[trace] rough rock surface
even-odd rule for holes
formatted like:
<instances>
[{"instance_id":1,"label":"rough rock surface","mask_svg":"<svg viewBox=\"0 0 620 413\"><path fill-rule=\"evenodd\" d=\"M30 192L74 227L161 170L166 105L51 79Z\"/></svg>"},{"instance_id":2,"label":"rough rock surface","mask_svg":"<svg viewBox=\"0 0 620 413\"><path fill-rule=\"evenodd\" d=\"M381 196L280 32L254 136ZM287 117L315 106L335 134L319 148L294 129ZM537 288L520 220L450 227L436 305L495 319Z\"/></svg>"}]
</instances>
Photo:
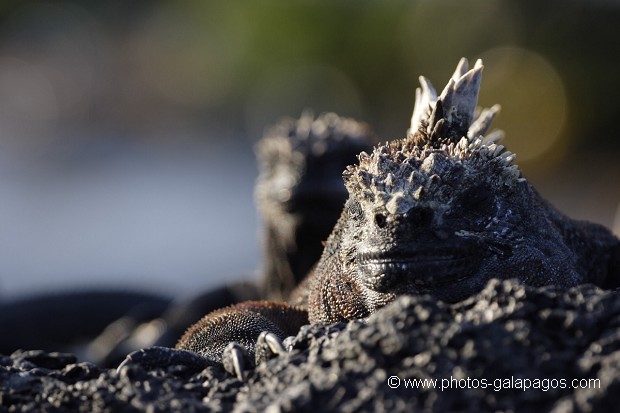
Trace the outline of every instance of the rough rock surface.
<instances>
[{"instance_id":1,"label":"rough rock surface","mask_svg":"<svg viewBox=\"0 0 620 413\"><path fill-rule=\"evenodd\" d=\"M366 322L358 321L325 326L319 324L302 328L293 343L292 353L260 365L245 384L229 376L219 367L210 367L200 372L190 371L185 367L173 366L164 371L145 372L138 365L117 372L77 361L72 355L34 351L21 351L0 358L0 411L78 412L193 411L376 411L381 412L414 411L612 411L620 401L620 294L586 284L566 290L550 287L528 287L512 281L492 280L482 292L460 303L446 304L428 296L404 296L371 316ZM404 381L411 379L437 379L436 387L413 388ZM589 388L572 388L572 379L599 379ZM443 380L452 388L439 389ZM388 387L388 383L400 383L397 388ZM483 390L484 379L489 387ZM531 388L524 390L526 382Z\"/></svg>"}]
</instances>

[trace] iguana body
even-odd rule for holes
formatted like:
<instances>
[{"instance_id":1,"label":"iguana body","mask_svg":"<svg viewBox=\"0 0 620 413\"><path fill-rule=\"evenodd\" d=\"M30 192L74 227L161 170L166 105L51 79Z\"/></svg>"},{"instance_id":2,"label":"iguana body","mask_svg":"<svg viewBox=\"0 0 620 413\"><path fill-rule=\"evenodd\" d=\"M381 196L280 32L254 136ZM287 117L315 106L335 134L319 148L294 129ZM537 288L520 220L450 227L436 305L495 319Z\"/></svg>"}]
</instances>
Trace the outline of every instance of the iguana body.
<instances>
[{"instance_id":1,"label":"iguana body","mask_svg":"<svg viewBox=\"0 0 620 413\"><path fill-rule=\"evenodd\" d=\"M310 323L329 323L366 317L403 294L430 294L444 301L453 302L459 301L481 290L491 278L516 278L522 283L535 286L554 285L567 287L589 282L610 289L620 285L620 241L602 226L573 220L563 215L541 198L513 162L515 156L496 143L500 133L486 133L498 107L475 112L482 69L480 61L470 71L464 58L439 97L425 77L420 78L422 88L417 91L412 125L407 138L376 147L371 154L360 153L359 164L346 169L344 178L349 197L339 220L327 241L319 263L294 295L302 309L307 309ZM225 337L226 342L236 340L235 335L243 336L249 325L256 331L256 325L284 339L270 324L280 318L289 316L285 306L267 322L255 317L251 323L241 316L242 308L233 306L223 311L228 315L226 323L209 322L222 313L207 315L201 322L202 327L190 329L180 340L177 348L188 350L213 358L212 350L193 340L195 334Z\"/></svg>"}]
</instances>

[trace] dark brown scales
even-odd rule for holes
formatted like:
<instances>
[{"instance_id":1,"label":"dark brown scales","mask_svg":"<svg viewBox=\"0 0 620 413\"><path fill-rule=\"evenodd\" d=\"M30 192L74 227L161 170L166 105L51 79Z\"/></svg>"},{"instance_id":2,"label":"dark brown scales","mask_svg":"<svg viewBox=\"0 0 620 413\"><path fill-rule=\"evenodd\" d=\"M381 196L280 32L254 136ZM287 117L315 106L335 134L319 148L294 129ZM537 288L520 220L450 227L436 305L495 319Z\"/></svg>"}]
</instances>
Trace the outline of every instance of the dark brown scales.
<instances>
[{"instance_id":1,"label":"dark brown scales","mask_svg":"<svg viewBox=\"0 0 620 413\"><path fill-rule=\"evenodd\" d=\"M214 311L189 328L179 341L176 347L178 349L191 351L215 361L221 362L222 353L227 344L231 342L237 342L250 351L254 348L258 335L264 331L270 332L282 338L296 334L300 327L308 323L306 311L286 304L270 301L249 301Z\"/></svg>"}]
</instances>

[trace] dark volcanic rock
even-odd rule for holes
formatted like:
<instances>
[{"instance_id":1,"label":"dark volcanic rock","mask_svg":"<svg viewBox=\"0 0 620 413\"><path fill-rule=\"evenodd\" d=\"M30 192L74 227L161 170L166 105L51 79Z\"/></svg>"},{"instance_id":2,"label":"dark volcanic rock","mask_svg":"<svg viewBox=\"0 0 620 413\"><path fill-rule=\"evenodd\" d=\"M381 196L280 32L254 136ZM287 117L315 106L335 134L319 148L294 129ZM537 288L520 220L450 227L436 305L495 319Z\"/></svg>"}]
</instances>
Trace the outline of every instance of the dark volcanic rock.
<instances>
[{"instance_id":1,"label":"dark volcanic rock","mask_svg":"<svg viewBox=\"0 0 620 413\"><path fill-rule=\"evenodd\" d=\"M603 411L615 410L620 400L620 294L585 285L568 290L522 286L512 281L492 281L481 293L461 303L448 305L427 296L403 297L370 317L366 323L359 321L329 326L305 326L292 343L294 352L259 366L246 383L241 383L218 368L208 368L196 375L183 366L172 366L163 371L146 372L136 366L117 372L78 362L70 355L35 351L17 352L8 357L0 356L0 411L86 412L183 411L355 411L359 410L384 412L409 411Z\"/></svg>"}]
</instances>

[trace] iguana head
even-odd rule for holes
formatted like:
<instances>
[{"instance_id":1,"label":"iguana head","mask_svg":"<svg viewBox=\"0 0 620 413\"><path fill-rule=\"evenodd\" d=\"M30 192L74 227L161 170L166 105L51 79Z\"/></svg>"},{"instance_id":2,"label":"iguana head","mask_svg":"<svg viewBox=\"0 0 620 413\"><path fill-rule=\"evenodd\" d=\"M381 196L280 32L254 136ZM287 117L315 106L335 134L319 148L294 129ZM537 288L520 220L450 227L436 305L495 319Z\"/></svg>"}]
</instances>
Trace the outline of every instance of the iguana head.
<instances>
[{"instance_id":1,"label":"iguana head","mask_svg":"<svg viewBox=\"0 0 620 413\"><path fill-rule=\"evenodd\" d=\"M492 119L499 109L497 105L489 109L477 110L476 105L483 66L479 60L470 71L466 59L462 59L442 93L438 96L428 80L421 76L408 138L377 146L371 154L359 154L359 164L348 168L344 173L345 183L350 195L345 207L346 221L340 252L340 260L371 293L390 294L428 292L448 301L457 301L479 290L492 277L536 277L537 267L549 264L535 242L528 243L527 238L540 236L540 228L545 218L527 216L536 213L538 198L513 162L515 156L496 143L502 132L487 133ZM527 272L518 270L527 266Z\"/></svg>"},{"instance_id":2,"label":"iguana head","mask_svg":"<svg viewBox=\"0 0 620 413\"><path fill-rule=\"evenodd\" d=\"M316 118L309 112L304 112L299 119L285 118L268 130L256 147L260 173L256 186L256 200L263 214L274 208L293 213L308 210L315 210L317 206L326 208L325 202L336 204L335 208L339 213L348 194L342 183L341 173L356 157L362 150L368 150L376 140L367 125L352 119L341 117L333 113L325 113ZM333 225L337 218L331 221Z\"/></svg>"}]
</instances>

